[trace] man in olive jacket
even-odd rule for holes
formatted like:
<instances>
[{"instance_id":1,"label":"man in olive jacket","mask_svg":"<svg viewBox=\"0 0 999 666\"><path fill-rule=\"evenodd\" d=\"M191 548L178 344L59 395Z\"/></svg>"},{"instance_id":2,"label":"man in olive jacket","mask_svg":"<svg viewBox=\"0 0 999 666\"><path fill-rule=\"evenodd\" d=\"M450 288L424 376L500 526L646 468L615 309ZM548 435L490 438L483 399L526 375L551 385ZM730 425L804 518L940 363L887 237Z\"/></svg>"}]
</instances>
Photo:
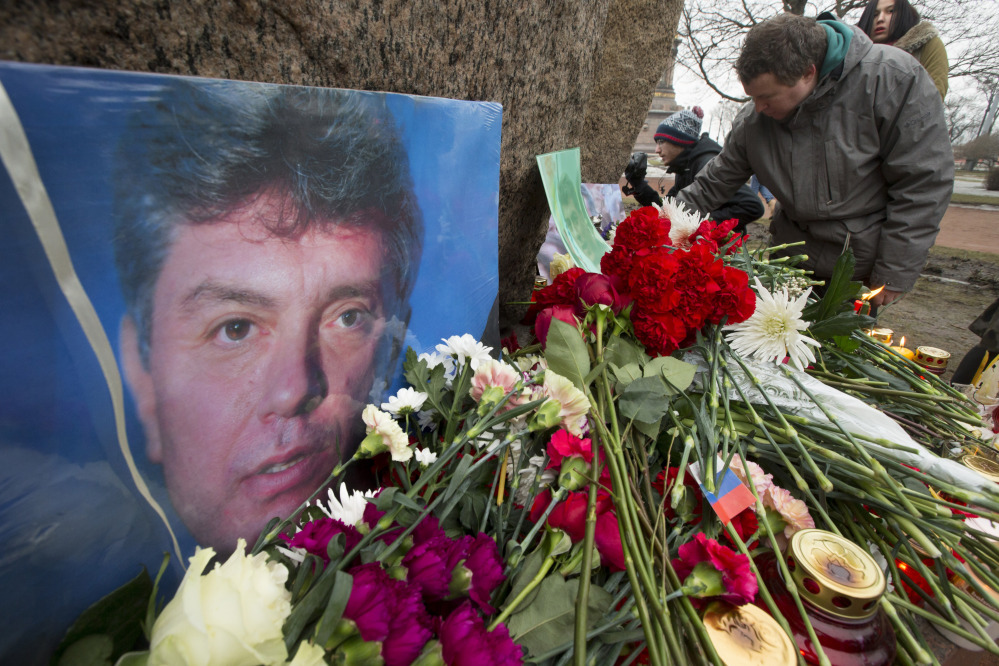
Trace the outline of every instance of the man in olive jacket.
<instances>
[{"instance_id":1,"label":"man in olive jacket","mask_svg":"<svg viewBox=\"0 0 999 666\"><path fill-rule=\"evenodd\" d=\"M913 287L936 236L953 189L953 158L941 99L931 79L915 59L895 48L875 45L861 30L840 23L784 14L755 26L748 34L735 67L746 92L754 101L741 110L721 152L677 198L702 211L710 211L726 199L755 172L780 202L770 227L775 244L805 241L806 267L820 279L829 278L837 258L849 245L857 259L855 278L872 287L886 286L872 304L885 305ZM800 246L787 252L799 254Z\"/></svg>"}]
</instances>

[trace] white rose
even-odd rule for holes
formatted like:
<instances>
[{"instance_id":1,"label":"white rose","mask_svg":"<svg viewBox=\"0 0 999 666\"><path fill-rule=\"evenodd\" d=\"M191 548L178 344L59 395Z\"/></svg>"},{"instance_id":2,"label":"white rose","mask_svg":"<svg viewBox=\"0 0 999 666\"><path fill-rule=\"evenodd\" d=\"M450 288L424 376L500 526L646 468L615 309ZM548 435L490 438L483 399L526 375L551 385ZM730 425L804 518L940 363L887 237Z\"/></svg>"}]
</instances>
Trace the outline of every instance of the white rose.
<instances>
[{"instance_id":1,"label":"white rose","mask_svg":"<svg viewBox=\"0 0 999 666\"><path fill-rule=\"evenodd\" d=\"M291 611L290 594L284 587L289 573L284 565L267 561L265 553L250 557L245 554L246 542L240 538L236 551L223 565L217 565L206 575L201 574L215 553L211 548L197 550L175 597L167 604L153 626L148 666L165 665L207 666L211 664L225 664L229 666L250 666L284 664L288 656L281 627Z\"/></svg>"}]
</instances>

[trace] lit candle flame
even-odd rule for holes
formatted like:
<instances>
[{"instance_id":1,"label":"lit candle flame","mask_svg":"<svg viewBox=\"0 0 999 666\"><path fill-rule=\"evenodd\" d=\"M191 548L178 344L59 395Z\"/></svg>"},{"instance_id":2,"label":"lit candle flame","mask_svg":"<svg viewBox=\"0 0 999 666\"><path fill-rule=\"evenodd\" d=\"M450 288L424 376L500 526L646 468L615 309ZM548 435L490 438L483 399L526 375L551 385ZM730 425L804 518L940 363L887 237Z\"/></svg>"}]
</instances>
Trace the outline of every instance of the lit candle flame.
<instances>
[{"instance_id":1,"label":"lit candle flame","mask_svg":"<svg viewBox=\"0 0 999 666\"><path fill-rule=\"evenodd\" d=\"M905 346L905 336L902 336L901 338L898 346L904 348Z\"/></svg>"},{"instance_id":2,"label":"lit candle flame","mask_svg":"<svg viewBox=\"0 0 999 666\"><path fill-rule=\"evenodd\" d=\"M866 301L871 299L882 291L886 287L883 284L882 286L872 291L866 293L861 296L861 300Z\"/></svg>"}]
</instances>

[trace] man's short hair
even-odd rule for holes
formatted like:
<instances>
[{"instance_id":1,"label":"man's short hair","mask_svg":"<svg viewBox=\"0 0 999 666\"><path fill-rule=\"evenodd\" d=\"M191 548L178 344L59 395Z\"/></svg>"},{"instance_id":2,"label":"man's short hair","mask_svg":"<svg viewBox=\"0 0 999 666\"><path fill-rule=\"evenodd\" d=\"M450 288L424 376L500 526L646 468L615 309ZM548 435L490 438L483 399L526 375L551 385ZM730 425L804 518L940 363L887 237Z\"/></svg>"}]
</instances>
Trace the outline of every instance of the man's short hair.
<instances>
[{"instance_id":1,"label":"man's short hair","mask_svg":"<svg viewBox=\"0 0 999 666\"><path fill-rule=\"evenodd\" d=\"M747 33L742 50L736 62L736 71L742 83L747 84L764 74L772 74L781 85L791 86L798 82L808 71L811 64L820 69L825 58L828 40L825 30L815 19L788 13L784 13L756 25Z\"/></svg>"},{"instance_id":2,"label":"man's short hair","mask_svg":"<svg viewBox=\"0 0 999 666\"><path fill-rule=\"evenodd\" d=\"M339 226L363 227L381 232L386 249L385 265L391 270L391 282L386 285L386 313L408 318L408 305L422 253L423 223L412 186L406 153L400 146L393 118L372 94L328 89L241 83L177 81L158 91L155 107L136 116L124 133L115 170L115 257L128 312L136 324L141 358L148 359L154 289L179 224L208 224L246 204L250 198L263 193L276 194L286 202L286 209L269 231L278 237L296 239L312 229L325 233Z\"/></svg>"}]
</instances>

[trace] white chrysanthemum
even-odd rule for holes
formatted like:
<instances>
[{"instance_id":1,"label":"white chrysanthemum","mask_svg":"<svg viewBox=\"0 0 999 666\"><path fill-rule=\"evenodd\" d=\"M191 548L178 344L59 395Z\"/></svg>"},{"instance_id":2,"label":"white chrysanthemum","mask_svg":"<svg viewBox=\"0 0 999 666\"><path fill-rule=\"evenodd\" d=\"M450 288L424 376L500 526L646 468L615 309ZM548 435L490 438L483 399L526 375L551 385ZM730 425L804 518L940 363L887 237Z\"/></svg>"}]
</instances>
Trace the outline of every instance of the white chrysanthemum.
<instances>
[{"instance_id":1,"label":"white chrysanthemum","mask_svg":"<svg viewBox=\"0 0 999 666\"><path fill-rule=\"evenodd\" d=\"M345 483L341 483L339 489L339 498L332 488L328 489L328 502L325 503L317 499L316 504L324 513L331 518L339 520L348 525L357 525L362 519L368 499L376 497L374 491L349 491Z\"/></svg>"},{"instance_id":2,"label":"white chrysanthemum","mask_svg":"<svg viewBox=\"0 0 999 666\"><path fill-rule=\"evenodd\" d=\"M412 459L413 451L409 444L408 437L391 415L378 409L374 404L368 404L362 412L362 420L366 425L368 434L374 432L381 435L383 444L387 447L391 455L392 460L402 462Z\"/></svg>"},{"instance_id":3,"label":"white chrysanthemum","mask_svg":"<svg viewBox=\"0 0 999 666\"><path fill-rule=\"evenodd\" d=\"M662 212L670 220L670 240L674 247L685 248L690 246L690 238L699 228L702 220L696 212L688 210L686 206L674 198L666 198L662 207Z\"/></svg>"},{"instance_id":4,"label":"white chrysanthemum","mask_svg":"<svg viewBox=\"0 0 999 666\"><path fill-rule=\"evenodd\" d=\"M807 301L811 288L792 301L785 287L772 295L756 277L757 302L754 314L744 322L725 326L726 339L736 353L780 364L788 356L791 364L801 371L806 365L816 360L810 346L820 346L819 342L800 333L809 325L800 318Z\"/></svg>"},{"instance_id":5,"label":"white chrysanthemum","mask_svg":"<svg viewBox=\"0 0 999 666\"><path fill-rule=\"evenodd\" d=\"M479 363L489 359L492 348L484 345L469 334L458 336L452 336L442 340L443 344L436 345L436 350L445 356L452 355L456 357L459 364L464 364L468 361L473 371L478 368Z\"/></svg>"},{"instance_id":6,"label":"white chrysanthemum","mask_svg":"<svg viewBox=\"0 0 999 666\"><path fill-rule=\"evenodd\" d=\"M591 407L589 400L570 380L548 369L545 374L543 387L544 395L559 402L560 406L559 417L564 428L574 435L582 437L582 426L585 422L586 415Z\"/></svg>"},{"instance_id":7,"label":"white chrysanthemum","mask_svg":"<svg viewBox=\"0 0 999 666\"><path fill-rule=\"evenodd\" d=\"M402 416L413 413L421 409L428 396L426 393L417 391L411 387L407 387L400 389L397 395L389 397L388 402L382 403L381 408L395 416Z\"/></svg>"},{"instance_id":8,"label":"white chrysanthemum","mask_svg":"<svg viewBox=\"0 0 999 666\"><path fill-rule=\"evenodd\" d=\"M429 449L423 448L417 448L415 451L415 458L422 468L428 467L437 460L437 454Z\"/></svg>"}]
</instances>

